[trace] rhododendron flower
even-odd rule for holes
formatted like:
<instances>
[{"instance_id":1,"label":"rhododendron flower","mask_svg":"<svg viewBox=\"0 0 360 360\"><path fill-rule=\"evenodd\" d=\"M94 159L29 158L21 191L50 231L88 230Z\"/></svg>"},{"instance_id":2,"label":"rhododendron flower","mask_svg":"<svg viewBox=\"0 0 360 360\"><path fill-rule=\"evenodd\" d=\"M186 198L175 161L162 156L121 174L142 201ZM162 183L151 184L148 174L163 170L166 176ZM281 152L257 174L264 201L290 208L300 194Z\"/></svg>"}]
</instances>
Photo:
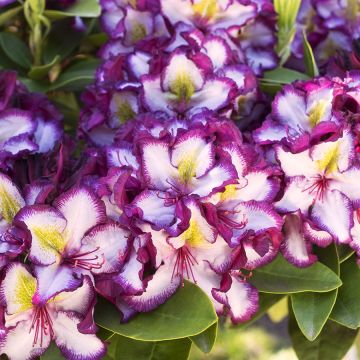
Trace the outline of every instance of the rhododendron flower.
<instances>
[{"instance_id":1,"label":"rhododendron flower","mask_svg":"<svg viewBox=\"0 0 360 360\"><path fill-rule=\"evenodd\" d=\"M66 359L99 359L105 354L106 349L102 342L95 336L93 331L87 330L83 334L80 330L82 323L92 306L94 291L90 280L85 277L81 287L71 292L51 293L51 299L45 302L39 302L37 294L37 278L31 275L25 266L19 263L13 263L7 268L5 276L1 284L1 291L5 317L0 338L0 352L5 354L12 360L34 359L42 355L49 346L53 339Z\"/></svg>"},{"instance_id":2,"label":"rhododendron flower","mask_svg":"<svg viewBox=\"0 0 360 360\"><path fill-rule=\"evenodd\" d=\"M320 246L327 246L332 240L340 244L351 244L353 240L351 234L351 229L354 225L354 212L357 208L360 198L360 193L358 189L358 179L360 175L360 170L354 162L354 140L350 132L346 129L341 137L335 141L323 142L297 154L293 154L278 146L276 148L276 156L286 177L286 187L284 196L275 204L279 211L286 214L295 213L299 210L301 216L295 219L294 215L287 216L285 223L285 248L284 255L300 265L310 263L310 256L306 256L308 248L303 241L310 241ZM294 236L301 228L304 236Z\"/></svg>"},{"instance_id":3,"label":"rhododendron flower","mask_svg":"<svg viewBox=\"0 0 360 360\"><path fill-rule=\"evenodd\" d=\"M38 281L38 294L41 301L47 301L52 293L76 288L81 280L81 275L87 275L91 276L103 273L110 273L118 271L121 267L125 257L128 246L128 242L130 235L129 231L114 223L106 223L105 206L96 196L84 188L70 190L59 197L53 207L46 205L36 205L23 208L16 217L16 221L24 223L31 234L31 244L29 252L29 259L35 264L39 265L36 269Z\"/></svg>"},{"instance_id":4,"label":"rhododendron flower","mask_svg":"<svg viewBox=\"0 0 360 360\"><path fill-rule=\"evenodd\" d=\"M268 262L276 256L280 244L278 240L283 220L275 212L271 204L279 189L275 171L267 166L257 164L257 155L252 147L244 144L239 130L229 121L212 119L210 114L195 116L196 121L192 123L178 121L168 122L162 128L156 121L150 122L137 120L129 124L130 132L124 131L124 138L133 142L133 146L122 143L108 148L108 164L118 168L111 168L107 177L102 180L98 192L107 205L108 216L125 223L129 223L143 233L151 235L143 245L150 254L157 254L144 259L142 254L144 250L132 253L121 272L113 278L113 282L125 290L119 299L136 311L150 311L170 297L185 279L196 283L212 298L219 314L223 312L224 306L229 309L234 322L245 321L257 310L257 292L238 275L239 268L252 269ZM154 275L146 276L144 270L146 263L154 268ZM244 299L241 306L236 306L236 296Z\"/></svg>"},{"instance_id":5,"label":"rhododendron flower","mask_svg":"<svg viewBox=\"0 0 360 360\"><path fill-rule=\"evenodd\" d=\"M341 86L326 78L320 78L312 81L302 82L297 82L293 84L284 86L283 90L277 94L272 105L272 113L259 129L256 130L253 135L255 140L261 144L267 144L280 142L286 145L294 152L302 151L311 145L320 141L325 137L338 136L341 130L343 122L341 118L334 108L334 104L336 96L343 91Z\"/></svg>"},{"instance_id":6,"label":"rhododendron flower","mask_svg":"<svg viewBox=\"0 0 360 360\"><path fill-rule=\"evenodd\" d=\"M28 93L24 86L18 83L16 79L16 73L8 71L0 71L0 79L2 86L0 97L0 163L2 167L6 166L7 160L27 154L41 153L46 153L53 149L56 142L62 137L61 120L61 116L45 97L41 95Z\"/></svg>"}]
</instances>

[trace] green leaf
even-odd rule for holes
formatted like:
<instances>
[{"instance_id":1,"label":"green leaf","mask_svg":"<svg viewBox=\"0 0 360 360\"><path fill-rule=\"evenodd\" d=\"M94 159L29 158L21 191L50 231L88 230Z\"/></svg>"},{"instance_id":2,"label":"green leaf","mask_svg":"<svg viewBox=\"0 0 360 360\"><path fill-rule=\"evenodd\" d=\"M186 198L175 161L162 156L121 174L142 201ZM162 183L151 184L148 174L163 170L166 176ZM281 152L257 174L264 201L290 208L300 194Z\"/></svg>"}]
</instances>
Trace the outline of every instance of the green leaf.
<instances>
[{"instance_id":1,"label":"green leaf","mask_svg":"<svg viewBox=\"0 0 360 360\"><path fill-rule=\"evenodd\" d=\"M80 45L81 41L84 37L84 33L79 31L74 31L71 25L71 19L66 19L66 20L59 22L54 23L52 27L51 31L47 38L43 53L44 62L48 63L54 59L54 57L58 56L62 59L66 58L73 52L76 47Z\"/></svg>"},{"instance_id":2,"label":"green leaf","mask_svg":"<svg viewBox=\"0 0 360 360\"><path fill-rule=\"evenodd\" d=\"M250 281L258 290L262 292L283 294L290 293L296 293L308 291L325 292L333 290L342 285L340 278L331 270L326 266L319 262L317 262L309 267L305 268L298 268L288 263L280 254L274 261L267 265L254 271Z\"/></svg>"},{"instance_id":3,"label":"green leaf","mask_svg":"<svg viewBox=\"0 0 360 360\"><path fill-rule=\"evenodd\" d=\"M29 72L28 74L29 78L33 79L34 80L40 80L47 76L51 68L60 61L60 57L58 56L57 56L49 63L44 65L38 66L33 66Z\"/></svg>"},{"instance_id":4,"label":"green leaf","mask_svg":"<svg viewBox=\"0 0 360 360\"><path fill-rule=\"evenodd\" d=\"M293 294L291 297L292 308L299 327L308 340L313 341L320 333L330 315L336 300L338 289L325 293L307 292L303 293ZM336 246L333 244L326 248L317 250L318 257L321 262L326 265L338 275L339 275L339 261Z\"/></svg>"},{"instance_id":5,"label":"green leaf","mask_svg":"<svg viewBox=\"0 0 360 360\"><path fill-rule=\"evenodd\" d=\"M78 0L74 5L70 7L63 11L57 10L45 10L44 15L52 20L56 20L61 19L67 17L73 17L77 16L82 17L98 17L101 12L100 4L99 6L98 0Z\"/></svg>"},{"instance_id":6,"label":"green leaf","mask_svg":"<svg viewBox=\"0 0 360 360\"><path fill-rule=\"evenodd\" d=\"M337 245L337 250L339 257L340 263L344 262L345 261L349 258L354 254L354 250L352 249L347 245Z\"/></svg>"},{"instance_id":7,"label":"green leaf","mask_svg":"<svg viewBox=\"0 0 360 360\"><path fill-rule=\"evenodd\" d=\"M303 40L304 56L305 68L307 75L308 75L312 78L318 76L319 74L318 68L315 59L311 46L308 41L306 34L304 29L303 34Z\"/></svg>"},{"instance_id":8,"label":"green leaf","mask_svg":"<svg viewBox=\"0 0 360 360\"><path fill-rule=\"evenodd\" d=\"M291 45L295 36L296 30L296 18L301 4L301 0L274 0L274 8L278 15L278 19L277 23L278 27L278 41L276 49L278 54L281 57L280 64L284 64L290 55L291 51Z\"/></svg>"},{"instance_id":9,"label":"green leaf","mask_svg":"<svg viewBox=\"0 0 360 360\"><path fill-rule=\"evenodd\" d=\"M48 88L48 85L42 82L38 81L23 77L19 77L19 80L26 86L29 91L34 92L38 92L43 93L47 92Z\"/></svg>"},{"instance_id":10,"label":"green leaf","mask_svg":"<svg viewBox=\"0 0 360 360\"><path fill-rule=\"evenodd\" d=\"M60 75L58 79L50 86L49 91L61 90L66 91L81 91L86 86L93 82L94 78L95 72L100 61L96 59L86 59L88 60L83 60L70 67Z\"/></svg>"},{"instance_id":11,"label":"green leaf","mask_svg":"<svg viewBox=\"0 0 360 360\"><path fill-rule=\"evenodd\" d=\"M19 14L22 10L22 6L18 6L16 7L8 9L10 10L5 11L0 14L0 26L2 26L9 21L15 16Z\"/></svg>"},{"instance_id":12,"label":"green leaf","mask_svg":"<svg viewBox=\"0 0 360 360\"><path fill-rule=\"evenodd\" d=\"M289 320L289 333L292 341L293 347L299 359L300 360L341 360L352 345L357 335L357 330L353 330L342 326L330 320L326 323L317 339L311 342L306 339L298 327L294 315L290 313Z\"/></svg>"},{"instance_id":13,"label":"green leaf","mask_svg":"<svg viewBox=\"0 0 360 360\"><path fill-rule=\"evenodd\" d=\"M264 82L268 82L280 84L288 84L293 82L297 80L307 80L311 79L305 74L300 73L300 72L282 67L277 68L277 69L265 72L264 74L264 78L261 80Z\"/></svg>"},{"instance_id":14,"label":"green leaf","mask_svg":"<svg viewBox=\"0 0 360 360\"><path fill-rule=\"evenodd\" d=\"M212 349L215 343L217 335L218 327L218 322L216 322L216 323L212 325L207 329L201 333L197 335L190 337L190 339L201 351L205 353L209 353Z\"/></svg>"},{"instance_id":15,"label":"green leaf","mask_svg":"<svg viewBox=\"0 0 360 360\"><path fill-rule=\"evenodd\" d=\"M98 325L114 332L118 334L138 340L149 341L158 341L175 339L194 336L199 334L217 322L217 316L211 301L205 293L197 286L189 282L185 282L185 286L178 289L177 291L167 302L151 312L139 314L126 324L120 324L120 316L115 307L103 299L99 300L95 312L95 320Z\"/></svg>"},{"instance_id":16,"label":"green leaf","mask_svg":"<svg viewBox=\"0 0 360 360\"><path fill-rule=\"evenodd\" d=\"M21 67L27 69L31 67L32 60L30 51L24 42L17 36L11 33L5 32L0 32L0 45L7 57L12 61Z\"/></svg>"},{"instance_id":17,"label":"green leaf","mask_svg":"<svg viewBox=\"0 0 360 360\"><path fill-rule=\"evenodd\" d=\"M64 358L59 349L53 341L52 341L49 347L46 351L40 358L40 360L63 360Z\"/></svg>"},{"instance_id":18,"label":"green leaf","mask_svg":"<svg viewBox=\"0 0 360 360\"><path fill-rule=\"evenodd\" d=\"M360 327L360 287L356 284L360 284L360 270L356 262L356 258L353 256L341 264L341 277L344 284L339 289L337 300L330 318L340 324L353 329Z\"/></svg>"},{"instance_id":19,"label":"green leaf","mask_svg":"<svg viewBox=\"0 0 360 360\"><path fill-rule=\"evenodd\" d=\"M148 342L138 341L122 336L116 335L109 340L116 343L114 360L162 360L166 359L177 360L187 360L188 358L191 347L191 341L187 338L169 341L153 342Z\"/></svg>"}]
</instances>

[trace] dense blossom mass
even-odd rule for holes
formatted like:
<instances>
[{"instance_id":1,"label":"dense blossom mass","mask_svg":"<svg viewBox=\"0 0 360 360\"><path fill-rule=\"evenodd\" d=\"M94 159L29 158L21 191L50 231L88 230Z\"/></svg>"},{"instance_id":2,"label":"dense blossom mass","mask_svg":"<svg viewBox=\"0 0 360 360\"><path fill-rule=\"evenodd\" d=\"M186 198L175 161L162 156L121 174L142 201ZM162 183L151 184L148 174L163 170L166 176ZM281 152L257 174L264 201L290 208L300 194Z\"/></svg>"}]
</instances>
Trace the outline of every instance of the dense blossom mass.
<instances>
[{"instance_id":1,"label":"dense blossom mass","mask_svg":"<svg viewBox=\"0 0 360 360\"><path fill-rule=\"evenodd\" d=\"M335 49L349 51L348 58L356 62L356 49L351 42L358 37L357 1L303 1L297 20L298 27L288 64L296 69L303 54L302 37L305 29L319 63L332 69L329 74L285 85L275 96L270 108L269 97L260 90L258 78L278 66L280 60L276 53L276 14L271 0L161 0L143 1L101 0L101 26L109 38L98 53L102 61L96 72L95 81L82 94L83 103L75 141L63 132L62 116L45 96L29 92L12 71L0 71L0 307L1 311L0 352L15 360L38 358L54 342L66 359L100 359L106 354L106 344L96 336L97 328L93 316L97 298L103 297L118 307L119 321L126 322L138 313L152 311L165 302L186 282L193 282L209 296L218 315L228 316L234 324L250 320L259 308L258 291L251 281L252 272L281 256L297 267L306 267L317 261L314 248L336 244L347 245L360 256L360 200L359 175L360 130L358 119L360 108L360 73L333 59ZM77 1L49 2L51 7L66 9ZM77 142L82 144L80 157L76 158ZM0 6L9 5L11 0L0 1Z\"/></svg>"}]
</instances>

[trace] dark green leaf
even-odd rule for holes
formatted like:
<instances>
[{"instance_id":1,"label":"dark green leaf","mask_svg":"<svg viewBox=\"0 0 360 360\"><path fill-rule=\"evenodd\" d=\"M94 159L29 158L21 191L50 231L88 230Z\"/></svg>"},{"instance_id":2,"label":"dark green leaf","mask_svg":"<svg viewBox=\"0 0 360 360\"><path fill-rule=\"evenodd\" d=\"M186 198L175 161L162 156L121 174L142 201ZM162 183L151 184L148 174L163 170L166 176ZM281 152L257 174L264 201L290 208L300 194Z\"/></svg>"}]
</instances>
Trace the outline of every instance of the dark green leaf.
<instances>
[{"instance_id":1,"label":"dark green leaf","mask_svg":"<svg viewBox=\"0 0 360 360\"><path fill-rule=\"evenodd\" d=\"M297 80L307 80L310 78L305 74L303 74L297 71L281 67L277 68L277 69L265 72L264 75L264 79L263 77L262 82L266 82L278 84L288 84L293 82Z\"/></svg>"},{"instance_id":2,"label":"dark green leaf","mask_svg":"<svg viewBox=\"0 0 360 360\"><path fill-rule=\"evenodd\" d=\"M40 358L40 360L63 360L64 358L61 353L59 349L54 342L51 342L51 343L49 347L46 351Z\"/></svg>"},{"instance_id":3,"label":"dark green leaf","mask_svg":"<svg viewBox=\"0 0 360 360\"><path fill-rule=\"evenodd\" d=\"M293 347L299 359L300 360L341 360L352 345L358 332L356 331L342 326L330 320L324 326L321 333L315 340L311 342L306 339L298 327L294 316L290 311L289 320L289 332L293 345Z\"/></svg>"},{"instance_id":4,"label":"dark green leaf","mask_svg":"<svg viewBox=\"0 0 360 360\"><path fill-rule=\"evenodd\" d=\"M123 336L115 335L116 338L111 340L116 341L116 348L114 360L163 360L167 359L176 360L187 360L188 358L191 347L191 341L187 338L169 341L153 342L149 342L137 341Z\"/></svg>"},{"instance_id":5,"label":"dark green leaf","mask_svg":"<svg viewBox=\"0 0 360 360\"><path fill-rule=\"evenodd\" d=\"M65 70L54 83L50 86L49 91L61 90L64 91L81 91L86 86L93 82L96 69L100 61L94 59L90 60L83 60Z\"/></svg>"},{"instance_id":6,"label":"dark green leaf","mask_svg":"<svg viewBox=\"0 0 360 360\"><path fill-rule=\"evenodd\" d=\"M66 19L66 20L59 22L54 23L45 45L43 57L44 57L44 62L48 63L54 59L54 57L59 56L63 59L70 55L74 50L81 42L84 36L84 33L80 31L74 31L71 25L71 19Z\"/></svg>"},{"instance_id":7,"label":"dark green leaf","mask_svg":"<svg viewBox=\"0 0 360 360\"><path fill-rule=\"evenodd\" d=\"M218 324L216 321L216 323L212 325L207 329L201 333L197 335L190 337L190 339L201 351L205 353L209 353L212 349L215 343L217 335L218 328Z\"/></svg>"},{"instance_id":8,"label":"dark green leaf","mask_svg":"<svg viewBox=\"0 0 360 360\"><path fill-rule=\"evenodd\" d=\"M353 329L360 327L360 287L356 284L360 284L360 270L357 264L354 255L341 264L341 277L344 284L339 289L336 303L330 317L335 321L343 325Z\"/></svg>"},{"instance_id":9,"label":"dark green leaf","mask_svg":"<svg viewBox=\"0 0 360 360\"><path fill-rule=\"evenodd\" d=\"M211 301L203 291L195 285L185 281L185 286L180 288L167 302L151 312L139 314L126 324L121 324L119 314L115 307L103 299L99 300L95 313L95 318L96 322L99 326L112 331L118 334L138 340L149 341L158 341L175 339L193 336L199 334L211 326L217 321L217 317Z\"/></svg>"},{"instance_id":10,"label":"dark green leaf","mask_svg":"<svg viewBox=\"0 0 360 360\"><path fill-rule=\"evenodd\" d=\"M283 294L288 293L296 293L308 291L325 292L333 290L337 288L341 285L341 280L335 273L326 266L319 262L317 262L309 267L305 268L298 268L288 263L280 254L273 262L263 267L256 270L250 280L250 281L258 290L262 292Z\"/></svg>"},{"instance_id":11,"label":"dark green leaf","mask_svg":"<svg viewBox=\"0 0 360 360\"><path fill-rule=\"evenodd\" d=\"M0 45L0 68L3 69L10 69L14 70L16 69L21 72L24 70L20 68L19 69L18 65L8 58L4 51Z\"/></svg>"},{"instance_id":12,"label":"dark green leaf","mask_svg":"<svg viewBox=\"0 0 360 360\"><path fill-rule=\"evenodd\" d=\"M29 72L28 74L29 78L33 79L34 80L40 80L47 76L51 68L60 61L60 57L58 56L57 56L49 63L44 65L38 66L33 66Z\"/></svg>"},{"instance_id":13,"label":"dark green leaf","mask_svg":"<svg viewBox=\"0 0 360 360\"><path fill-rule=\"evenodd\" d=\"M98 17L101 12L100 6L97 0L78 0L74 5L70 7L63 11L57 10L47 10L44 12L45 16L46 16L52 20L56 20L61 19L67 17L72 17L76 16L83 17Z\"/></svg>"},{"instance_id":14,"label":"dark green leaf","mask_svg":"<svg viewBox=\"0 0 360 360\"><path fill-rule=\"evenodd\" d=\"M3 11L0 15L0 26L2 26L9 21L15 16L21 12L22 8L22 6L18 6L16 7L8 9L10 10Z\"/></svg>"},{"instance_id":15,"label":"dark green leaf","mask_svg":"<svg viewBox=\"0 0 360 360\"><path fill-rule=\"evenodd\" d=\"M315 77L319 75L319 72L311 46L308 41L306 34L304 29L303 34L303 39L304 57L305 67L307 75L311 77Z\"/></svg>"},{"instance_id":16,"label":"dark green leaf","mask_svg":"<svg viewBox=\"0 0 360 360\"><path fill-rule=\"evenodd\" d=\"M11 33L6 32L2 32L0 35L0 45L4 52L7 56L12 61L18 65L26 69L30 68L32 60L30 51L24 42L17 36Z\"/></svg>"},{"instance_id":17,"label":"dark green leaf","mask_svg":"<svg viewBox=\"0 0 360 360\"><path fill-rule=\"evenodd\" d=\"M19 77L19 80L27 87L29 91L34 92L38 92L43 93L47 92L48 88L48 85L42 82L38 81L23 77Z\"/></svg>"},{"instance_id":18,"label":"dark green leaf","mask_svg":"<svg viewBox=\"0 0 360 360\"><path fill-rule=\"evenodd\" d=\"M352 249L347 245L337 245L337 249L340 261L340 263L344 262L345 261L354 254L354 250Z\"/></svg>"}]
</instances>

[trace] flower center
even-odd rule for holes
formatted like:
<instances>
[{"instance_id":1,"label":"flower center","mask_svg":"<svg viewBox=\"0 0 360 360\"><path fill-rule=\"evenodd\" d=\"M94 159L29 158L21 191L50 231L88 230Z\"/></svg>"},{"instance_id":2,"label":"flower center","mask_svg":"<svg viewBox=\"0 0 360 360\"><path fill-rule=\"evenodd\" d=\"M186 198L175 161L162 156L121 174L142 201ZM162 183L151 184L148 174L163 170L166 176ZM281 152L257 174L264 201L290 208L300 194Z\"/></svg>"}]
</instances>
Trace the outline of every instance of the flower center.
<instances>
[{"instance_id":1,"label":"flower center","mask_svg":"<svg viewBox=\"0 0 360 360\"><path fill-rule=\"evenodd\" d=\"M99 249L99 247L96 247L96 248L90 251L75 254L67 257L63 259L63 262L66 263L70 264L74 267L78 267L87 270L91 271L93 269L101 269L101 268L105 261L104 255L100 256L95 254Z\"/></svg>"},{"instance_id":2,"label":"flower center","mask_svg":"<svg viewBox=\"0 0 360 360\"><path fill-rule=\"evenodd\" d=\"M33 348L40 341L39 345L43 348L43 342L46 336L54 337L54 332L52 327L53 325L50 315L47 310L45 305L41 307L36 307L34 312L32 322L29 331L30 334L33 330L34 332Z\"/></svg>"},{"instance_id":3,"label":"flower center","mask_svg":"<svg viewBox=\"0 0 360 360\"><path fill-rule=\"evenodd\" d=\"M234 216L239 214L242 212L239 210L234 210L236 209L230 210L220 210L222 209L218 210L218 219L224 223L226 225L231 228L233 228L237 230L240 230L244 228L248 222L248 219L247 219L245 214L242 215L242 219L239 221L237 221L233 219L231 219L231 216Z\"/></svg>"},{"instance_id":4,"label":"flower center","mask_svg":"<svg viewBox=\"0 0 360 360\"><path fill-rule=\"evenodd\" d=\"M191 253L189 249L185 246L183 246L177 250L176 259L174 267L172 274L172 279L176 276L180 276L182 280L183 286L184 284L184 276L189 279L192 279L195 284L196 280L193 271L192 267L196 264L197 265L198 263L194 256Z\"/></svg>"},{"instance_id":5,"label":"flower center","mask_svg":"<svg viewBox=\"0 0 360 360\"><path fill-rule=\"evenodd\" d=\"M311 185L303 190L303 192L308 191L312 194L316 195L315 196L315 199L322 201L328 188L328 180L330 180L325 177L325 175L319 175L311 177L312 181L311 180Z\"/></svg>"}]
</instances>

